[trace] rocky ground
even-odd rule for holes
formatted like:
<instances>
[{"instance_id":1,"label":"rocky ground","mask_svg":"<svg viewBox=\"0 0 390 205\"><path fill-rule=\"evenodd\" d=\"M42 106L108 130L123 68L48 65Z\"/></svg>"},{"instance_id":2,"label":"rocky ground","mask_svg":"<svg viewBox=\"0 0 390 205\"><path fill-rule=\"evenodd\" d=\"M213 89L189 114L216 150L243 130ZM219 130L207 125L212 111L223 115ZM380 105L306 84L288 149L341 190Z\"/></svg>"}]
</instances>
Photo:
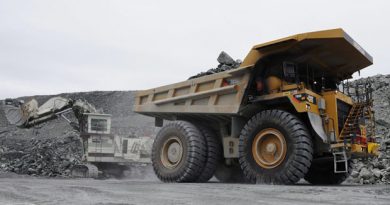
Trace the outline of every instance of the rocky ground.
<instances>
[{"instance_id":1,"label":"rocky ground","mask_svg":"<svg viewBox=\"0 0 390 205\"><path fill-rule=\"evenodd\" d=\"M23 174L53 177L60 176L65 177L69 175L71 166L80 163L82 154L81 145L79 138L75 132L70 132L59 138L52 139L48 138L44 139L37 139L35 138L28 140L17 142L12 145L7 145L3 147L1 159L1 169L6 172L14 172L19 174Z\"/></svg>"},{"instance_id":2,"label":"rocky ground","mask_svg":"<svg viewBox=\"0 0 390 205\"><path fill-rule=\"evenodd\" d=\"M68 177L72 166L80 162L82 156L81 143L79 139L79 133L73 129L68 122L61 118L56 119L30 129L20 129L13 125L9 125L4 115L4 112L0 108L0 171L5 172L11 172L36 176L59 177ZM154 122L149 118L136 114L132 112L133 92L129 91L111 91L102 92L93 92L62 94L59 96L75 99L84 99L93 104L104 112L112 115L112 133L121 135L151 136L155 133ZM53 96L33 96L31 97L22 97L18 99L27 101L33 97L41 104ZM78 120L70 113L69 118L74 121Z\"/></svg>"},{"instance_id":3,"label":"rocky ground","mask_svg":"<svg viewBox=\"0 0 390 205\"><path fill-rule=\"evenodd\" d=\"M357 186L353 185L331 186L312 186L305 184L300 184L292 186L270 185L226 184L212 182L206 183L163 183L158 181L144 180L117 180L111 179L107 180L77 179L39 179L30 177L18 179L12 178L0 178L0 204L21 204L25 205L46 204L72 204L89 205L93 204L102 205L125 205L142 204L175 205L214 204L226 205L247 204L284 205L300 204L298 205L315 204L365 205L372 204L385 205L389 204L390 196L390 187L385 185L373 185Z\"/></svg>"},{"instance_id":4,"label":"rocky ground","mask_svg":"<svg viewBox=\"0 0 390 205\"><path fill-rule=\"evenodd\" d=\"M368 184L390 184L390 75L378 75L368 78L363 78L356 81L352 83L352 88L355 83L361 83L365 81L369 81L372 83L373 93L373 99L374 101L373 108L375 112L376 130L376 139L381 145L380 150L381 152L378 158L373 159L361 160L354 160L354 169L348 181L353 183Z\"/></svg>"}]
</instances>

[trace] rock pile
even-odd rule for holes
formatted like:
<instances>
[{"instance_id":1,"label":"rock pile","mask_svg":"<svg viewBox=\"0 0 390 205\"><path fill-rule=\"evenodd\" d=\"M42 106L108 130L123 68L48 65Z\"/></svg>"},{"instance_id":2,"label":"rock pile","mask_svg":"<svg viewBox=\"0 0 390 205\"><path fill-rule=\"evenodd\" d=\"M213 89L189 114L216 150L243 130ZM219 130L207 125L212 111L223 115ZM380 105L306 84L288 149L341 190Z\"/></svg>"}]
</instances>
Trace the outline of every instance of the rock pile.
<instances>
[{"instance_id":1,"label":"rock pile","mask_svg":"<svg viewBox=\"0 0 390 205\"><path fill-rule=\"evenodd\" d=\"M18 141L13 144L7 144L7 146L1 146L0 155L0 169L7 172L14 172L18 174L24 174L36 176L43 176L54 177L58 176L65 177L69 176L72 166L81 162L82 152L81 147L82 149L81 143L76 132L71 132L60 138L54 138L22 140ZM6 143L3 140L2 143Z\"/></svg>"},{"instance_id":2,"label":"rock pile","mask_svg":"<svg viewBox=\"0 0 390 205\"><path fill-rule=\"evenodd\" d=\"M354 160L354 168L348 181L351 183L366 184L390 184L390 141L389 137L381 143L380 154L378 158L363 160Z\"/></svg>"},{"instance_id":3,"label":"rock pile","mask_svg":"<svg viewBox=\"0 0 390 205\"><path fill-rule=\"evenodd\" d=\"M190 79L192 79L204 76L229 70L237 68L241 65L242 61L238 59L236 60L235 60L225 52L223 50L218 57L217 60L219 63L219 65L215 68L209 69L208 71L199 73L196 75L189 78Z\"/></svg>"},{"instance_id":4,"label":"rock pile","mask_svg":"<svg viewBox=\"0 0 390 205\"><path fill-rule=\"evenodd\" d=\"M380 154L378 158L363 160L354 160L354 169L350 177L347 181L352 183L367 184L390 184L390 75L378 75L368 78L363 78L352 82L352 88L354 83L360 83L367 80L372 83L374 104L373 108L375 112L376 132L376 141L381 144L380 149Z\"/></svg>"}]
</instances>

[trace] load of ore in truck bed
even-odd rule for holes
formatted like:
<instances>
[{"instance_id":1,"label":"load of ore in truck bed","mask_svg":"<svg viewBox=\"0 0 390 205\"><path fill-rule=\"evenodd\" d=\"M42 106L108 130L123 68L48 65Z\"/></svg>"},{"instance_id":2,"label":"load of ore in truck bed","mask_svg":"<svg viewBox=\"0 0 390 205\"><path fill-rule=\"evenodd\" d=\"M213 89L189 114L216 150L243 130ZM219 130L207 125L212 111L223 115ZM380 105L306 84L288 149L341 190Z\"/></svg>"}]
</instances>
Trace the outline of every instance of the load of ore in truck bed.
<instances>
[{"instance_id":1,"label":"load of ore in truck bed","mask_svg":"<svg viewBox=\"0 0 390 205\"><path fill-rule=\"evenodd\" d=\"M190 77L189 79L192 79L204 76L229 70L238 68L241 65L242 61L238 59L236 60L235 60L225 52L223 50L219 55L217 59L217 60L219 64L216 68L212 68L204 72L199 73L196 75Z\"/></svg>"}]
</instances>

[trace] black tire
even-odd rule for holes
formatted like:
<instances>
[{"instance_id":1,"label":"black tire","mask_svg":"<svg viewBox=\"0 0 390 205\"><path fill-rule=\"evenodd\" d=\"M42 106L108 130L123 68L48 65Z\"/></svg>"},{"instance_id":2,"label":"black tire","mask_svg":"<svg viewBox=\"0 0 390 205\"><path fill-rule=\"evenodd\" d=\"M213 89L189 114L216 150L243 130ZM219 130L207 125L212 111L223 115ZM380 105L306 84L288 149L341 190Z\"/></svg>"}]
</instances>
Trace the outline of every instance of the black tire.
<instances>
[{"instance_id":1,"label":"black tire","mask_svg":"<svg viewBox=\"0 0 390 205\"><path fill-rule=\"evenodd\" d=\"M256 183L277 184L294 184L306 175L311 164L313 152L312 140L308 130L302 121L295 116L288 112L280 110L267 110L259 113L252 117L247 123L241 132L239 144L239 161L244 174L250 182ZM266 167L260 165L256 160L252 151L252 144L255 143L255 139L259 134L270 129L275 131L285 140L284 153L279 155L285 157L280 157L278 162L271 167ZM264 150L262 149L254 149L258 152L257 150ZM269 136L267 133L263 136ZM275 146L273 146L275 151Z\"/></svg>"},{"instance_id":2,"label":"black tire","mask_svg":"<svg viewBox=\"0 0 390 205\"><path fill-rule=\"evenodd\" d=\"M214 176L215 176L218 181L224 183L248 183L248 181L244 175L239 165L233 165L229 166L225 164L225 163L221 161L218 165Z\"/></svg>"},{"instance_id":3,"label":"black tire","mask_svg":"<svg viewBox=\"0 0 390 205\"><path fill-rule=\"evenodd\" d=\"M206 159L207 153L206 143L202 134L193 124L185 121L174 121L166 125L159 131L153 144L152 159L152 163L155 173L160 180L164 182L195 182L199 177L203 170ZM167 142L167 140L172 139L174 136L181 144L181 153L180 158L174 166L168 167L166 163L163 162L164 156L162 153L164 146Z\"/></svg>"},{"instance_id":4,"label":"black tire","mask_svg":"<svg viewBox=\"0 0 390 205\"><path fill-rule=\"evenodd\" d=\"M353 169L353 165L352 160L348 160L348 172L344 173L334 173L334 163L333 158L328 158L330 159L315 159L313 160L308 172L304 178L306 181L314 185L338 185L345 181L349 176L351 173ZM345 166L341 164L340 164L340 166Z\"/></svg>"},{"instance_id":5,"label":"black tire","mask_svg":"<svg viewBox=\"0 0 390 205\"><path fill-rule=\"evenodd\" d=\"M205 126L201 125L200 125L196 127L198 127L205 139L207 146L207 156L203 171L197 180L197 182L208 182L213 176L217 168L218 163L221 159L222 155L222 145L216 134L209 128Z\"/></svg>"}]
</instances>

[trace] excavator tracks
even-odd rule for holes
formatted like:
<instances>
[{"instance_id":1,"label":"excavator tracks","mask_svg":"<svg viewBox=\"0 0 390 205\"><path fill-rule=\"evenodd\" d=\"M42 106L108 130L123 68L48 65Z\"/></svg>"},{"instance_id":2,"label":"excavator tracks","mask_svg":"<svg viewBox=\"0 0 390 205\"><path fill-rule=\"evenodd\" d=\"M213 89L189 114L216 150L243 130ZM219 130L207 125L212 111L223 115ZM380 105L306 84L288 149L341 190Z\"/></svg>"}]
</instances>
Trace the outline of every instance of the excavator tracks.
<instances>
[{"instance_id":1,"label":"excavator tracks","mask_svg":"<svg viewBox=\"0 0 390 205\"><path fill-rule=\"evenodd\" d=\"M91 164L87 163L89 164L82 164L76 165L72 168L71 172L71 176L75 178L95 178L95 179L99 177L99 173L98 169L95 165Z\"/></svg>"}]
</instances>

